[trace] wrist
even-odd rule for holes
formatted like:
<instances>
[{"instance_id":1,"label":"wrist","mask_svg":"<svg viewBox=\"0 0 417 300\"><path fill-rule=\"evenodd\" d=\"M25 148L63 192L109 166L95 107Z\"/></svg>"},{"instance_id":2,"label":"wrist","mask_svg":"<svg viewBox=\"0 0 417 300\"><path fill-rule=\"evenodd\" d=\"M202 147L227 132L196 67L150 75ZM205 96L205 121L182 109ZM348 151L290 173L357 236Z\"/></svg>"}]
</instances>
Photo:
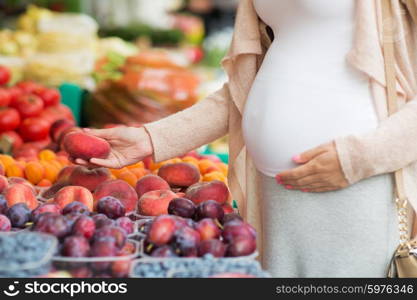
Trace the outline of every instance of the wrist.
<instances>
[{"instance_id":1,"label":"wrist","mask_svg":"<svg viewBox=\"0 0 417 300\"><path fill-rule=\"evenodd\" d=\"M151 136L148 132L145 127L141 127L137 129L139 130L137 137L138 137L137 141L138 145L142 148L142 151L145 156L146 157L154 154L154 150Z\"/></svg>"}]
</instances>

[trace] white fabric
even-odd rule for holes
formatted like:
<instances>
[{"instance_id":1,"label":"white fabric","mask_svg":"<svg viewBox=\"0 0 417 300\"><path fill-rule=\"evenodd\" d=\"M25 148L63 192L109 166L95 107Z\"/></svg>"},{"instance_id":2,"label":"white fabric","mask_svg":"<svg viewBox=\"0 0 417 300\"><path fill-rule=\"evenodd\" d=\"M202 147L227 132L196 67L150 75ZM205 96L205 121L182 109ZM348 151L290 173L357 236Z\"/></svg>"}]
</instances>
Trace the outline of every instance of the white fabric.
<instances>
[{"instance_id":1,"label":"white fabric","mask_svg":"<svg viewBox=\"0 0 417 300\"><path fill-rule=\"evenodd\" d=\"M352 44L353 35L355 0L339 0L336 5L329 5L329 0L254 0L255 8L258 14L274 31L276 38L271 46L259 71L248 98L243 119L243 130L246 144L257 168L266 175L273 176L282 171L295 166L291 158L309 149L330 141L339 136L363 133L377 127L378 122L370 91L367 77L350 67L346 61L346 56Z\"/></svg>"}]
</instances>

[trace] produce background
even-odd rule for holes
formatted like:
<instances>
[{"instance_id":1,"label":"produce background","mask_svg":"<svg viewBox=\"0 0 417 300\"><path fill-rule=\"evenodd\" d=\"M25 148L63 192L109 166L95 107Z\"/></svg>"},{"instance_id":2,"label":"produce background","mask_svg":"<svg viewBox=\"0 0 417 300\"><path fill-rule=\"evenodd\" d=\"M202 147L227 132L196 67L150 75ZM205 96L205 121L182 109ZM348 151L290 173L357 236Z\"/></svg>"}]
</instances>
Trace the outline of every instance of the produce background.
<instances>
[{"instance_id":1,"label":"produce background","mask_svg":"<svg viewBox=\"0 0 417 300\"><path fill-rule=\"evenodd\" d=\"M227 79L219 66L231 40L237 0L59 0L17 1L0 0L0 254L0 277L170 277L269 277L257 261L256 231L242 219L228 187L228 150L226 137L176 158L156 163L151 156L133 165L118 169L75 165L73 158L108 157L109 144L86 133L83 128L139 127L188 108L222 86Z\"/></svg>"}]
</instances>

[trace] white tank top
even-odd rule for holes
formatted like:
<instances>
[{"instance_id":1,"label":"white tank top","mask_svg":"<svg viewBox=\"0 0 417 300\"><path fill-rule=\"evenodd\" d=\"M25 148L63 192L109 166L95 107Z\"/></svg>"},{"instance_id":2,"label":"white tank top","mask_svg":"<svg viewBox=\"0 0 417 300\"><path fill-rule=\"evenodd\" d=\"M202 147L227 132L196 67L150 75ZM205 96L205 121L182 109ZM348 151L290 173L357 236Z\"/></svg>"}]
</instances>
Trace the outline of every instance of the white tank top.
<instances>
[{"instance_id":1,"label":"white tank top","mask_svg":"<svg viewBox=\"0 0 417 300\"><path fill-rule=\"evenodd\" d=\"M257 168L266 175L273 176L284 170L294 167L292 157L321 144L331 141L336 137L366 132L377 127L378 121L370 91L368 78L347 64L346 55L353 45L355 0L338 0L336 4L326 0L254 0L255 9L262 20L272 28L275 34L275 40L268 51L251 89L245 108L243 120L243 131L246 144Z\"/></svg>"}]
</instances>

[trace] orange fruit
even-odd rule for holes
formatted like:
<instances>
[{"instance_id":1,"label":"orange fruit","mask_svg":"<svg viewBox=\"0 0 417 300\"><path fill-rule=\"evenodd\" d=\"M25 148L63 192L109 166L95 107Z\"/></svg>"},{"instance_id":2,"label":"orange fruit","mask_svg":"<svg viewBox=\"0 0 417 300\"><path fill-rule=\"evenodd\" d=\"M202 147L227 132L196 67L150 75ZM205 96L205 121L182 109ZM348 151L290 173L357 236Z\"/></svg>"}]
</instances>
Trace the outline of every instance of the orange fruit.
<instances>
[{"instance_id":1,"label":"orange fruit","mask_svg":"<svg viewBox=\"0 0 417 300\"><path fill-rule=\"evenodd\" d=\"M25 176L28 180L30 182L35 185L39 183L44 177L45 173L45 169L43 165L41 163L37 162L28 162L26 165L24 172L25 172Z\"/></svg>"},{"instance_id":2,"label":"orange fruit","mask_svg":"<svg viewBox=\"0 0 417 300\"><path fill-rule=\"evenodd\" d=\"M218 180L223 182L227 184L227 179L225 175L222 172L218 171L213 171L215 172L208 173L204 175L202 180L205 182L209 182L214 180Z\"/></svg>"},{"instance_id":3,"label":"orange fruit","mask_svg":"<svg viewBox=\"0 0 417 300\"><path fill-rule=\"evenodd\" d=\"M6 169L12 164L16 161L9 155L0 154L0 160L3 164Z\"/></svg>"},{"instance_id":4,"label":"orange fruit","mask_svg":"<svg viewBox=\"0 0 417 300\"><path fill-rule=\"evenodd\" d=\"M120 174L119 173L118 179L120 179L127 182L127 183L133 187L135 187L138 180L134 173L131 172L131 171L127 171Z\"/></svg>"},{"instance_id":5,"label":"orange fruit","mask_svg":"<svg viewBox=\"0 0 417 300\"><path fill-rule=\"evenodd\" d=\"M136 177L138 181L140 179L144 176L150 173L150 171L144 168L133 168L135 169L130 169L130 173L131 171Z\"/></svg>"},{"instance_id":6,"label":"orange fruit","mask_svg":"<svg viewBox=\"0 0 417 300\"><path fill-rule=\"evenodd\" d=\"M56 154L51 150L46 149L39 152L38 156L40 160L48 161L55 160L56 158Z\"/></svg>"}]
</instances>

